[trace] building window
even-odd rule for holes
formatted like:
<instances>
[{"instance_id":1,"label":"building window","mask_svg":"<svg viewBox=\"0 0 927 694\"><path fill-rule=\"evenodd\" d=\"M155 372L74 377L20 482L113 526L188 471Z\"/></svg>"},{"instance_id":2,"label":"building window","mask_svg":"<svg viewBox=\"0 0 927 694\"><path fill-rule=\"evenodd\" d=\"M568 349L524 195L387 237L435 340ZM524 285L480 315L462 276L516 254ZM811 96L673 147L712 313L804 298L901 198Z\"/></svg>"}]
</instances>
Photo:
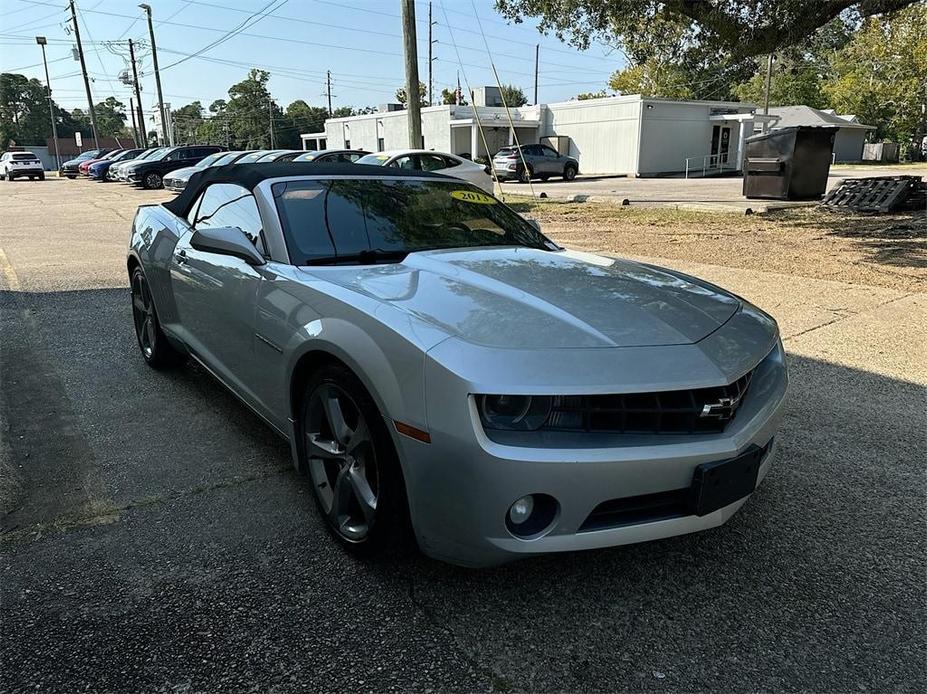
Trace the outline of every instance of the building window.
<instances>
[{"instance_id":1,"label":"building window","mask_svg":"<svg viewBox=\"0 0 927 694\"><path fill-rule=\"evenodd\" d=\"M351 148L351 144L349 139L346 139L345 142L345 149L349 149Z\"/></svg>"},{"instance_id":2,"label":"building window","mask_svg":"<svg viewBox=\"0 0 927 694\"><path fill-rule=\"evenodd\" d=\"M380 151L384 151L385 149L385 141L383 137L379 137L378 139L377 137L377 150Z\"/></svg>"}]
</instances>

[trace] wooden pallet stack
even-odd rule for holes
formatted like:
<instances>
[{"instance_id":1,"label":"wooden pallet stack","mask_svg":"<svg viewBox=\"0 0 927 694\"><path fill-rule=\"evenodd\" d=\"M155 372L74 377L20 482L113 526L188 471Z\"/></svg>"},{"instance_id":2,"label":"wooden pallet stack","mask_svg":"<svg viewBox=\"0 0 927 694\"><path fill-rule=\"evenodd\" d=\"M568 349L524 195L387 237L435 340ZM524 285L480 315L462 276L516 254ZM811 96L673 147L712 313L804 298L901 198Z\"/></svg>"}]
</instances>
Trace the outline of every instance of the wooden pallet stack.
<instances>
[{"instance_id":1,"label":"wooden pallet stack","mask_svg":"<svg viewBox=\"0 0 927 694\"><path fill-rule=\"evenodd\" d=\"M927 184L919 176L884 176L882 177L854 178L845 179L823 198L822 204L831 208L846 208L861 212L880 212L884 213L903 210L920 209L927 207Z\"/></svg>"}]
</instances>

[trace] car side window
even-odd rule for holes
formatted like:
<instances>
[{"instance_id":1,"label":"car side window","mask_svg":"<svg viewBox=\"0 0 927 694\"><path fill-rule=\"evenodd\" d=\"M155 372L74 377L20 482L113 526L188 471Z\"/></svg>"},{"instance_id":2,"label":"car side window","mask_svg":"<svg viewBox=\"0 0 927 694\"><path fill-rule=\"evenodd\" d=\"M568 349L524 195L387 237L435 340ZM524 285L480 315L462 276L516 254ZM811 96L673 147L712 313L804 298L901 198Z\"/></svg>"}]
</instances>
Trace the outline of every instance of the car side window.
<instances>
[{"instance_id":1,"label":"car side window","mask_svg":"<svg viewBox=\"0 0 927 694\"><path fill-rule=\"evenodd\" d=\"M397 158L388 165L392 167L408 170L415 170L417 167L413 156L409 155L404 155Z\"/></svg>"},{"instance_id":2,"label":"car side window","mask_svg":"<svg viewBox=\"0 0 927 694\"><path fill-rule=\"evenodd\" d=\"M352 153L344 155L345 159L348 163L352 163L357 161L359 159L364 155L357 153Z\"/></svg>"},{"instance_id":3,"label":"car side window","mask_svg":"<svg viewBox=\"0 0 927 694\"><path fill-rule=\"evenodd\" d=\"M262 234L262 224L256 202L252 194L247 190L238 185L216 183L206 189L199 204L193 224L194 229L233 227L241 230L255 245L261 254L266 254Z\"/></svg>"},{"instance_id":4,"label":"car side window","mask_svg":"<svg viewBox=\"0 0 927 694\"><path fill-rule=\"evenodd\" d=\"M550 157L557 158L560 154L550 146L545 145L541 147L541 148L544 155Z\"/></svg>"},{"instance_id":5,"label":"car side window","mask_svg":"<svg viewBox=\"0 0 927 694\"><path fill-rule=\"evenodd\" d=\"M448 168L445 158L438 155L426 154L420 154L419 157L421 169L425 171L436 171Z\"/></svg>"}]
</instances>

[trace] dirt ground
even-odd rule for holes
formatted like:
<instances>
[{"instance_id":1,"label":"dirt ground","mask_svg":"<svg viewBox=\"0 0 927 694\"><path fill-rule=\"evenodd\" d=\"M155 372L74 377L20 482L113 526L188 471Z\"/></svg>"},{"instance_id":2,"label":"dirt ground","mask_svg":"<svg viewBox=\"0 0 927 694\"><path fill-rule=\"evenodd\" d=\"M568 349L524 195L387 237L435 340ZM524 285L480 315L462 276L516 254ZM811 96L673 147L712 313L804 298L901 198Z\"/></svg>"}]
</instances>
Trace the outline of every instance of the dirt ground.
<instances>
[{"instance_id":1,"label":"dirt ground","mask_svg":"<svg viewBox=\"0 0 927 694\"><path fill-rule=\"evenodd\" d=\"M754 215L684 209L625 207L611 203L542 201L535 205L528 198L506 197L517 211L537 219L546 234L564 246L604 253L686 260L735 267L918 292L927 291L927 210L886 215L873 215L831 212L818 208L799 208Z\"/></svg>"}]
</instances>

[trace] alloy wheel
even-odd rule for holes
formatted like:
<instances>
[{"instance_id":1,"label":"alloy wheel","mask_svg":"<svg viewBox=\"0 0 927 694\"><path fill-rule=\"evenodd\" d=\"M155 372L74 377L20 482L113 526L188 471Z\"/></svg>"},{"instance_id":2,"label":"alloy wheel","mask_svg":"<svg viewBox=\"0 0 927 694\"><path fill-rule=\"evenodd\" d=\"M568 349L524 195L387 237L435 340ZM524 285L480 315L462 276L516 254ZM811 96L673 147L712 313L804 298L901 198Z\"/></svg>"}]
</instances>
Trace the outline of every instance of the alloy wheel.
<instances>
[{"instance_id":1,"label":"alloy wheel","mask_svg":"<svg viewBox=\"0 0 927 694\"><path fill-rule=\"evenodd\" d=\"M314 490L323 511L333 528L347 541L357 543L365 540L375 522L379 487L379 471L370 428L354 399L342 388L332 383L322 383L311 393L306 411L304 428L309 470Z\"/></svg>"},{"instance_id":2,"label":"alloy wheel","mask_svg":"<svg viewBox=\"0 0 927 694\"><path fill-rule=\"evenodd\" d=\"M144 182L145 187L152 189L160 188L162 184L162 180L159 174L155 173L150 173L145 177Z\"/></svg>"},{"instance_id":3,"label":"alloy wheel","mask_svg":"<svg viewBox=\"0 0 927 694\"><path fill-rule=\"evenodd\" d=\"M156 343L156 327L154 306L147 283L141 272L137 272L133 278L132 287L132 309L137 338L145 358L149 360L153 357Z\"/></svg>"}]
</instances>

